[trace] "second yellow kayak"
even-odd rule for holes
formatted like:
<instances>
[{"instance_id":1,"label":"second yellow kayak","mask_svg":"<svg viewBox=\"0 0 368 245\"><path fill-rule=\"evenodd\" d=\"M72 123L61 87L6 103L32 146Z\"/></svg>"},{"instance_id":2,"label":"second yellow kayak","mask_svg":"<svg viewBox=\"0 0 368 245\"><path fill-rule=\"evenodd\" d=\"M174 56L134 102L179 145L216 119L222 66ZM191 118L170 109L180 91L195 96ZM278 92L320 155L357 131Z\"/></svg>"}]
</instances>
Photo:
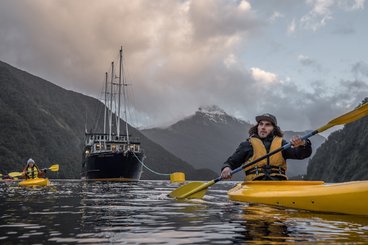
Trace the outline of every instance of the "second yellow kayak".
<instances>
[{"instance_id":1,"label":"second yellow kayak","mask_svg":"<svg viewBox=\"0 0 368 245\"><path fill-rule=\"evenodd\" d=\"M362 215L368 215L368 181L359 181L329 184L320 181L254 181L250 182L244 182L237 185L228 191L229 200L252 203L257 203L273 205L292 208L323 212L327 212Z\"/></svg>"},{"instance_id":2,"label":"second yellow kayak","mask_svg":"<svg viewBox=\"0 0 368 245\"><path fill-rule=\"evenodd\" d=\"M46 178L37 178L33 179L30 179L24 180L20 182L19 181L19 186L45 186L49 185L49 180Z\"/></svg>"}]
</instances>

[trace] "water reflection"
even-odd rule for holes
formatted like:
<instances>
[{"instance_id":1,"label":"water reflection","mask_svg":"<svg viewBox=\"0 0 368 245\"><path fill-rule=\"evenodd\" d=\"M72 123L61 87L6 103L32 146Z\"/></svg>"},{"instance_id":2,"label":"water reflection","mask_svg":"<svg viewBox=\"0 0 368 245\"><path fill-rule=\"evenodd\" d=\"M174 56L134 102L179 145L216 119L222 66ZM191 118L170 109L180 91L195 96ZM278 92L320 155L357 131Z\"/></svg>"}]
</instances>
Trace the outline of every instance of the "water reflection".
<instances>
[{"instance_id":1,"label":"water reflection","mask_svg":"<svg viewBox=\"0 0 368 245\"><path fill-rule=\"evenodd\" d=\"M73 244L78 243L93 244L237 244L258 243L262 244L315 243L345 243L366 244L368 240L368 222L366 217L343 215L331 215L277 208L261 205L247 205L228 201L226 193L234 183L228 182L214 185L202 200L177 201L167 197L168 193L178 186L165 181L147 181L123 183L103 182L54 181L54 187L50 188L27 189L9 185L2 185L0 191L0 244Z\"/></svg>"},{"instance_id":2,"label":"water reflection","mask_svg":"<svg viewBox=\"0 0 368 245\"><path fill-rule=\"evenodd\" d=\"M368 240L368 221L367 217L361 216L327 214L305 211L289 209L284 209L277 207L272 207L264 205L246 205L242 207L243 212L235 221L244 227L237 237L237 241L252 241L288 244L303 243L309 242L325 244L326 243L343 243L366 244Z\"/></svg>"},{"instance_id":3,"label":"water reflection","mask_svg":"<svg viewBox=\"0 0 368 245\"><path fill-rule=\"evenodd\" d=\"M74 196L71 196L72 192L66 194L55 186L46 188L30 188L18 187L15 185L2 186L1 200L1 223L0 228L2 241L0 241L1 244L14 244L16 240L16 244L38 243L47 243L48 237L57 234L61 234L59 227L65 227L65 230L68 230L69 219L78 219L79 212L72 209Z\"/></svg>"}]
</instances>

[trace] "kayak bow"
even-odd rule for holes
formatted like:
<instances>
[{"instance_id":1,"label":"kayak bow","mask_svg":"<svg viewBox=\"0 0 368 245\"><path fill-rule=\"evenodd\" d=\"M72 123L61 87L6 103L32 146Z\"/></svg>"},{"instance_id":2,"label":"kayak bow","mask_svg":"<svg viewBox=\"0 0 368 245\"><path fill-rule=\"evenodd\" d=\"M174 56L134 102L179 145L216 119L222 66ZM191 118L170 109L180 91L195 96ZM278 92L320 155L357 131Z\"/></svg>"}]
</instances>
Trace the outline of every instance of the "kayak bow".
<instances>
[{"instance_id":1,"label":"kayak bow","mask_svg":"<svg viewBox=\"0 0 368 245\"><path fill-rule=\"evenodd\" d=\"M312 211L327 212L361 215L368 215L368 181L357 181L340 183L328 184L321 181L251 181L238 184L228 191L229 200L252 203L258 203Z\"/></svg>"},{"instance_id":2,"label":"kayak bow","mask_svg":"<svg viewBox=\"0 0 368 245\"><path fill-rule=\"evenodd\" d=\"M48 186L50 182L49 181L47 178L37 178L33 179L30 179L24 180L20 182L19 181L19 186Z\"/></svg>"}]
</instances>

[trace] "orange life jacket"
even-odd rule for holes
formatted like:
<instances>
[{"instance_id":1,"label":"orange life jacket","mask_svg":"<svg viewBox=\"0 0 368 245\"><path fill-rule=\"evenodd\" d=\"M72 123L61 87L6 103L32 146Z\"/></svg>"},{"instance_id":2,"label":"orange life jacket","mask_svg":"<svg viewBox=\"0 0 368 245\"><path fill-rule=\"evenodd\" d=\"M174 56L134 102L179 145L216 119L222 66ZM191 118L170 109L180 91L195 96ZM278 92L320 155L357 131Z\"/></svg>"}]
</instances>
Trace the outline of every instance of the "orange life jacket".
<instances>
[{"instance_id":1,"label":"orange life jacket","mask_svg":"<svg viewBox=\"0 0 368 245\"><path fill-rule=\"evenodd\" d=\"M280 176L283 178L287 179L285 173L287 169L286 160L283 158L281 150L280 152L274 154L268 158L262 160L255 164L244 169L246 175L244 180L249 181L254 180L262 177L268 174L272 177L275 176ZM252 137L248 139L252 146L253 150L253 156L246 162L250 162L263 156L268 153L263 143L260 139L255 137ZM281 147L282 147L282 138L275 136L272 142L270 147L269 152L271 152ZM264 166L269 165L268 173L265 173Z\"/></svg>"}]
</instances>

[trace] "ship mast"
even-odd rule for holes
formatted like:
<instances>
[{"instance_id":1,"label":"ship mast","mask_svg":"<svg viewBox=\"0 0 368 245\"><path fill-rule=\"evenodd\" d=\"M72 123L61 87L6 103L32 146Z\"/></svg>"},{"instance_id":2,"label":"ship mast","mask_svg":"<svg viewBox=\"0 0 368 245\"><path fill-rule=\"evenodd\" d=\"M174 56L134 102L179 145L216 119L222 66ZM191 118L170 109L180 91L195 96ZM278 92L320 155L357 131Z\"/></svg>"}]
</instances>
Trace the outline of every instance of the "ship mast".
<instances>
[{"instance_id":1,"label":"ship mast","mask_svg":"<svg viewBox=\"0 0 368 245\"><path fill-rule=\"evenodd\" d=\"M127 116L127 102L126 87L127 85L125 80L123 62L123 50L121 46L120 55L120 69L119 84L120 86L121 85L121 80L123 83L122 82L123 88L123 93L124 107L125 127L127 140L127 144L129 144L130 143L128 127ZM120 91L120 87L119 85L119 91ZM119 95L120 97L120 94ZM119 100L120 102L120 99ZM120 107L120 104L119 105Z\"/></svg>"},{"instance_id":2,"label":"ship mast","mask_svg":"<svg viewBox=\"0 0 368 245\"><path fill-rule=\"evenodd\" d=\"M104 97L104 102L105 106L104 113L104 136L106 133L106 127L107 111L107 88L108 78L108 74L106 71L105 76L105 82Z\"/></svg>"},{"instance_id":3,"label":"ship mast","mask_svg":"<svg viewBox=\"0 0 368 245\"><path fill-rule=\"evenodd\" d=\"M109 124L109 141L111 141L112 137L112 111L113 89L114 70L114 62L112 62L111 75L111 80L110 97L110 107Z\"/></svg>"},{"instance_id":4,"label":"ship mast","mask_svg":"<svg viewBox=\"0 0 368 245\"><path fill-rule=\"evenodd\" d=\"M118 92L118 114L117 131L117 135L120 136L120 114L121 96L121 92L122 70L122 47L120 50L119 68L119 75Z\"/></svg>"}]
</instances>

